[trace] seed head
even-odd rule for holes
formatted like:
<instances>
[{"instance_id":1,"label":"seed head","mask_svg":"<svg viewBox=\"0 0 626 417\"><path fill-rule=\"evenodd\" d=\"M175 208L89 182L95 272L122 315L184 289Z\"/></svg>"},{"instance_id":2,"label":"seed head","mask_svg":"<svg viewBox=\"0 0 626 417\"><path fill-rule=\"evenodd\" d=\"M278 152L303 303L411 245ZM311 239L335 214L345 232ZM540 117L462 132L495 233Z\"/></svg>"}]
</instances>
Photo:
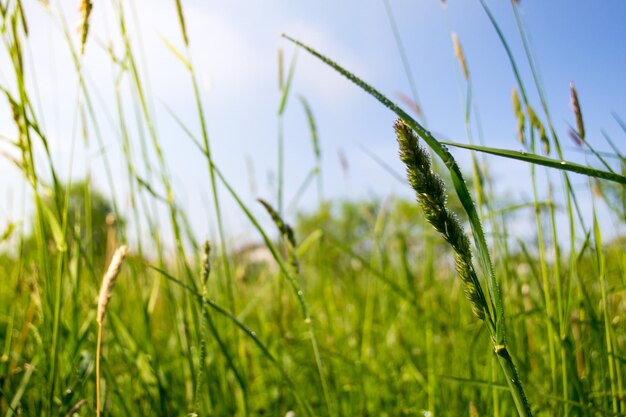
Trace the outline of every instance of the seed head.
<instances>
[{"instance_id":1,"label":"seed head","mask_svg":"<svg viewBox=\"0 0 626 417\"><path fill-rule=\"evenodd\" d=\"M211 249L210 245L207 240L204 245L203 255L202 270L202 283L205 284L207 283L210 274L211 268L210 255Z\"/></svg>"},{"instance_id":2,"label":"seed head","mask_svg":"<svg viewBox=\"0 0 626 417\"><path fill-rule=\"evenodd\" d=\"M473 267L470 242L462 227L460 222L454 213L450 212L446 205L446 197L444 184L440 177L432 169L430 157L426 150L419 145L417 137L410 127L398 118L394 126L400 148L400 157L407 167L407 176L410 184L417 194L417 198L427 220L444 238L453 248L455 255L455 264L457 272L464 285L465 294L472 306L472 310L477 318L484 320L487 304L477 276Z\"/></svg>"},{"instance_id":3,"label":"seed head","mask_svg":"<svg viewBox=\"0 0 626 417\"><path fill-rule=\"evenodd\" d=\"M452 39L454 47L455 56L459 59L460 63L465 79L469 81L469 72L464 54L460 42L456 33L452 33Z\"/></svg>"},{"instance_id":4,"label":"seed head","mask_svg":"<svg viewBox=\"0 0 626 417\"><path fill-rule=\"evenodd\" d=\"M256 200L262 204L274 222L282 236L293 246L291 247L296 247L296 243L295 236L294 232L290 225L285 222L284 221L276 210L267 202L260 198Z\"/></svg>"},{"instance_id":5,"label":"seed head","mask_svg":"<svg viewBox=\"0 0 626 417\"><path fill-rule=\"evenodd\" d=\"M90 16L93 6L92 0L81 0L79 9L80 15L80 19L78 27L78 30L80 34L80 40L81 54L84 53L84 50L90 26L89 21Z\"/></svg>"},{"instance_id":6,"label":"seed head","mask_svg":"<svg viewBox=\"0 0 626 417\"><path fill-rule=\"evenodd\" d=\"M106 313L107 306L112 294L113 287L121 269L122 264L127 252L127 246L120 246L114 254L110 264L103 278L98 301L97 320L98 324L102 324Z\"/></svg>"},{"instance_id":7,"label":"seed head","mask_svg":"<svg viewBox=\"0 0 626 417\"><path fill-rule=\"evenodd\" d=\"M514 87L512 91L512 99L514 112L517 118L518 122L518 127L517 132L519 141L524 144L525 117L523 110L522 109L521 104L517 89Z\"/></svg>"},{"instance_id":8,"label":"seed head","mask_svg":"<svg viewBox=\"0 0 626 417\"><path fill-rule=\"evenodd\" d=\"M578 133L578 135L584 143L585 137L585 129L577 93L573 83L570 83L570 93L571 105L575 116Z\"/></svg>"},{"instance_id":9,"label":"seed head","mask_svg":"<svg viewBox=\"0 0 626 417\"><path fill-rule=\"evenodd\" d=\"M530 122L531 128L536 129L537 131L543 146L544 152L547 156L550 152L550 143L546 134L545 128L543 124L538 117L533 108L528 104L526 108Z\"/></svg>"}]
</instances>

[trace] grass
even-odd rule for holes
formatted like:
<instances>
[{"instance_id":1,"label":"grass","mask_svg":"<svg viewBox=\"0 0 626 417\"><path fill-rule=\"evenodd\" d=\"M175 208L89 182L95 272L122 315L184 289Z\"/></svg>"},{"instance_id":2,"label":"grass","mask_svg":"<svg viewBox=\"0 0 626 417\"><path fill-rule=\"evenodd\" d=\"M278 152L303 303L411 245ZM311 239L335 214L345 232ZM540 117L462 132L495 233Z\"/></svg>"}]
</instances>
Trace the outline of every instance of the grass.
<instances>
[{"instance_id":1,"label":"grass","mask_svg":"<svg viewBox=\"0 0 626 417\"><path fill-rule=\"evenodd\" d=\"M458 64L458 79L468 143L445 142L391 100L349 70L307 44L284 35L285 42L297 45L285 78L280 51L276 197L248 206L214 159L186 25L184 2L174 1L183 50L164 37L164 43L187 71L197 119L192 125L168 108L182 139L194 145L206 166L217 231L217 242L201 242L178 199L155 116L154 103L141 62L141 47L132 43L127 23L133 11L120 0L113 4L122 49L109 48L115 89L114 122L126 184L115 183L106 153L103 159L108 188L103 195L86 179L61 180L50 149L50 140L34 101L38 92L27 80L28 19L19 1L1 3L2 45L10 58L12 79L0 88L12 112L15 130L6 159L18 169L34 198L21 218L2 229L0 265L0 415L74 416L85 415L181 415L432 416L436 415L553 416L626 416L625 236L607 239L600 227L598 206L605 203L617 223L626 219L626 161L611 137L606 139L614 152L601 153L589 142L584 123L585 99L571 86L572 133L580 150L589 153L586 165L569 162L554 125L518 1L510 3L525 53L516 58L485 1L480 2L503 46L517 82L511 109L524 152L494 148L471 136L479 121L472 95L471 58L448 23ZM299 97L308 125L314 163L290 205L284 199L284 121L298 52L312 54L381 103L380 112L391 111L399 118L395 128L409 179L397 178L415 190L418 203L392 198L382 201L333 201L325 197L321 147L314 105ZM73 107L105 147L93 104L95 97L83 72L83 50L97 45L89 33L92 1L81 2L81 30L76 40L63 13L57 15L81 87ZM534 196L526 201L510 202L496 194L484 153L527 162ZM263 242L255 251L234 250L222 213L224 199L232 200ZM417 108L417 91L390 1L383 3ZM319 207L290 219L288 214L315 179ZM530 238L514 236L508 231L520 212L533 216L537 232ZM572 177L586 178L588 192L595 195L591 215L582 212ZM448 146L471 151L471 185ZM531 81L520 77L520 59L531 67ZM128 209L118 201L118 189L128 190ZM134 236L123 264L116 249L131 241ZM530 102L529 89L537 89L539 107ZM371 158L392 175L398 175L373 154Z\"/></svg>"}]
</instances>

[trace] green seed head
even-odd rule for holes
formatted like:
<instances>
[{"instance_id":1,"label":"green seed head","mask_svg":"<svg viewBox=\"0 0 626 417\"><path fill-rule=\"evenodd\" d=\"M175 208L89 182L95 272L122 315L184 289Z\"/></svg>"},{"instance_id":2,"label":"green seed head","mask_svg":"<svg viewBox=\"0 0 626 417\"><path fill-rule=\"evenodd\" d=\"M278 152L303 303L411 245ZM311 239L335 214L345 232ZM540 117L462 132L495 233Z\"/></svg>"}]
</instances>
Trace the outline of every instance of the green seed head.
<instances>
[{"instance_id":1,"label":"green seed head","mask_svg":"<svg viewBox=\"0 0 626 417\"><path fill-rule=\"evenodd\" d=\"M472 311L478 319L485 320L486 301L473 267L470 243L469 239L465 233L459 220L446 206L446 197L444 184L442 180L432 169L430 157L427 151L419 145L417 137L408 125L399 119L394 125L400 149L400 157L407 167L407 176L410 184L417 194L418 202L422 209L428 222L438 231L453 248L455 255L455 264L457 272L464 285L466 295L472 305Z\"/></svg>"}]
</instances>

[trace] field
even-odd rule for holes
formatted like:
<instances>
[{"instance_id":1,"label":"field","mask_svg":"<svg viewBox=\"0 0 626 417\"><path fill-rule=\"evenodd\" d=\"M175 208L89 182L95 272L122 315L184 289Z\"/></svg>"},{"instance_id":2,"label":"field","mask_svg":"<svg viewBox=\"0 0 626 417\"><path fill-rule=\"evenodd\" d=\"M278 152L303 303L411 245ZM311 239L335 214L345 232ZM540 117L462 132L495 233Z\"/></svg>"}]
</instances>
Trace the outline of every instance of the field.
<instances>
[{"instance_id":1,"label":"field","mask_svg":"<svg viewBox=\"0 0 626 417\"><path fill-rule=\"evenodd\" d=\"M220 137L211 135L199 77L192 60L184 0L172 0L170 18L176 22L179 38L162 40L186 76L192 119L154 98L144 73L143 52L129 27L134 16L123 0L109 2L116 26L108 28L119 41L113 45L90 32L96 1L81 1L77 34L59 2L1 0L2 63L0 86L12 127L2 137L1 163L17 173L25 202L18 218L0 218L0 415L7 416L525 416L626 416L626 121L618 108L610 119L619 136L585 130L585 99L572 84L566 96L570 104L569 129L562 133L552 115L523 16L524 1L512 1L510 12L523 48L515 55L487 1L476 1L475 7L489 19L491 35L506 53L502 68L515 74L510 106L518 142L504 149L477 135L472 79L460 38L448 27L467 134L462 142L448 141L426 126L405 52L412 46L400 33L390 0L380 21L389 24L412 92L408 95L384 95L336 57L286 32L278 56L277 137L260 138L276 155L272 198L253 198L233 185L229 169L212 152ZM316 108L292 91L292 81L299 68L285 50L313 58L396 119L387 134L396 141L400 171L371 154L372 165L407 189L411 197L388 195L383 198L325 198L326 176ZM39 27L28 23L33 7L52 16L63 36L77 82L77 96L67 99L74 132L69 154L59 159L50 124L55 115L40 112L40 88L33 82L29 38ZM173 134L161 135L156 107L163 108L176 127L175 140L193 147L205 176L203 209L183 205L167 150ZM305 118L313 168L297 173L305 179L297 190L287 189L286 166L291 166L285 146L286 107L298 105ZM107 50L115 89L107 117L113 128L105 137L99 99L83 66L88 48ZM486 157L523 164L528 199L511 198L500 192ZM98 150L99 166L85 165L85 175L73 175L74 157ZM233 210L253 233L251 238L237 238L228 227ZM196 231L198 212L209 212L209 239ZM310 204L292 210L292 203L305 195Z\"/></svg>"}]
</instances>

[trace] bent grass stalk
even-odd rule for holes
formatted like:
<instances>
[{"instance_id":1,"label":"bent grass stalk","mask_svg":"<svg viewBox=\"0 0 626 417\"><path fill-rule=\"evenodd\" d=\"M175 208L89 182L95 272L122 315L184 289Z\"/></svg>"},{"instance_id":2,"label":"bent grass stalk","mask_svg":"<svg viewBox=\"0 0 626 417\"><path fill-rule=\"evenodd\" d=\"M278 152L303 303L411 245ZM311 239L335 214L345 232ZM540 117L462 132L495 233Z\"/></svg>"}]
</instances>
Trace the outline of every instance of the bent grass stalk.
<instances>
[{"instance_id":1,"label":"bent grass stalk","mask_svg":"<svg viewBox=\"0 0 626 417\"><path fill-rule=\"evenodd\" d=\"M117 249L105 274L102 281L102 285L99 294L97 310L97 318L98 330L96 350L96 416L99 417L101 412L101 388L100 365L103 324L109 301L112 295L113 288L121 269L125 257L127 253L127 246L122 246Z\"/></svg>"},{"instance_id":2,"label":"bent grass stalk","mask_svg":"<svg viewBox=\"0 0 626 417\"><path fill-rule=\"evenodd\" d=\"M394 126L400 148L400 157L407 167L407 175L409 182L416 193L420 205L428 222L441 234L454 250L456 269L459 277L463 282L466 296L471 304L473 314L482 321L490 320L487 300L474 270L469 240L465 234L457 217L447 208L444 185L440 177L432 171L430 156L418 143L418 138L408 125L398 118ZM505 344L495 344L495 351L506 376L519 414L523 416L533 416L516 368Z\"/></svg>"},{"instance_id":3,"label":"bent grass stalk","mask_svg":"<svg viewBox=\"0 0 626 417\"><path fill-rule=\"evenodd\" d=\"M446 147L427 130L397 105L377 90L335 62L303 43L283 34L284 38L300 46L354 83L396 114L421 137L445 164L449 171L457 194L464 208L468 215L479 257L481 267L488 281L491 300L490 310L495 317L501 317L503 313L499 285L495 279L495 274L481 224L477 214L476 208L463 178L461 171L456 162ZM504 320L494 320L494 327L496 324L500 327L494 328L498 341L504 342Z\"/></svg>"},{"instance_id":4,"label":"bent grass stalk","mask_svg":"<svg viewBox=\"0 0 626 417\"><path fill-rule=\"evenodd\" d=\"M448 149L427 130L397 105L377 90L338 64L307 45L284 34L284 38L301 47L344 76L391 110L408 126L422 138L427 144L444 162L450 173L454 187L462 205L468 216L482 271L486 278L489 291L489 300L486 304L488 314L486 320L498 358L506 378L518 412L522 416L531 416L532 414L516 370L506 345L504 312L500 289L493 266L480 220L478 216L474 202L465 183L460 169Z\"/></svg>"}]
</instances>

